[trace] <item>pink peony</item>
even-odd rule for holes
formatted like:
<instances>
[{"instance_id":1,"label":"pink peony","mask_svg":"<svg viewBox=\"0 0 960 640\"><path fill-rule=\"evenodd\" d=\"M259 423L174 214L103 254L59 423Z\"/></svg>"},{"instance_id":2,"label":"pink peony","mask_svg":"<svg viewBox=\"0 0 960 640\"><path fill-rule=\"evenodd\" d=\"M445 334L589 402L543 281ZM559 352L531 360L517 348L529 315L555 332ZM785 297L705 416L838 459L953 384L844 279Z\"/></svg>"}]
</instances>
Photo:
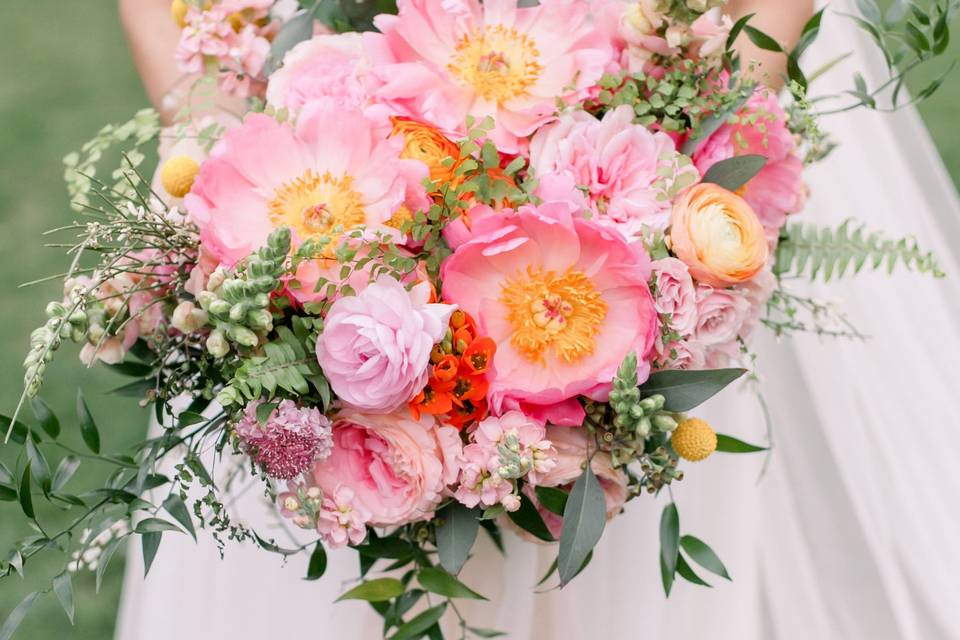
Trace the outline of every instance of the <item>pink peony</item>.
<instances>
[{"instance_id":1,"label":"pink peony","mask_svg":"<svg viewBox=\"0 0 960 640\"><path fill-rule=\"evenodd\" d=\"M267 102L276 107L297 111L310 101L318 99L331 99L339 106L354 110L361 110L368 105L375 90L380 84L373 74L364 54L362 39L382 37L377 34L344 33L332 35L320 35L296 45L285 55L282 66L270 76L266 94Z\"/></svg>"},{"instance_id":2,"label":"pink peony","mask_svg":"<svg viewBox=\"0 0 960 640\"><path fill-rule=\"evenodd\" d=\"M426 167L418 162L400 159L395 148L376 134L371 124L359 113L336 107L326 101L312 103L301 111L295 128L263 114L249 115L241 126L228 131L203 165L190 193L185 197L185 207L200 231L202 245L219 261L231 266L261 246L271 231L280 226L290 226L298 242L310 238L329 237L337 226L350 230L364 225L373 229L390 229L382 226L405 201L408 189L418 187L426 175Z\"/></svg>"},{"instance_id":3,"label":"pink peony","mask_svg":"<svg viewBox=\"0 0 960 640\"><path fill-rule=\"evenodd\" d=\"M428 303L431 291L428 283L417 284L408 292L400 282L388 276L382 276L355 296L343 297L334 302L326 316L324 329L316 343L317 358L334 392L342 402L358 409L379 413L389 413L404 405L422 390L428 379L431 349L445 336L454 306Z\"/></svg>"},{"instance_id":4,"label":"pink peony","mask_svg":"<svg viewBox=\"0 0 960 640\"><path fill-rule=\"evenodd\" d=\"M696 292L693 281L685 264L677 258L669 257L652 262L655 285L655 306L659 314L669 315L669 327L681 336L691 335L696 328L697 316Z\"/></svg>"},{"instance_id":5,"label":"pink peony","mask_svg":"<svg viewBox=\"0 0 960 640\"><path fill-rule=\"evenodd\" d=\"M559 99L570 104L587 96L601 76L613 53L601 33L592 26L585 0L545 0L534 7L518 8L515 0L459 0L453 5L445 0L399 0L399 16L381 15L374 22L386 38L390 54L370 52L378 75L384 83L377 96L401 112L449 131L462 131L468 114L480 119L492 115L497 125L491 137L502 151L512 152L520 149L520 141L552 118Z\"/></svg>"},{"instance_id":6,"label":"pink peony","mask_svg":"<svg viewBox=\"0 0 960 640\"><path fill-rule=\"evenodd\" d=\"M672 187L693 184L699 177L691 164L676 151L673 140L663 132L655 133L632 122L634 114L630 106L623 105L606 113L601 121L582 111L573 111L562 115L558 121L543 128L534 136L530 148L530 164L536 176L546 176L557 173L570 175L575 183L587 189L593 214L602 220L611 222L629 237L639 232L642 224L663 230L669 222L671 206L669 194Z\"/></svg>"},{"instance_id":7,"label":"pink peony","mask_svg":"<svg viewBox=\"0 0 960 640\"><path fill-rule=\"evenodd\" d=\"M786 125L786 115L774 94L765 89L757 89L738 116L738 122L724 125L699 146L693 156L697 169L703 174L717 162L740 155L757 154L767 158L767 163L759 173L738 191L750 205L767 231L768 237L776 238L777 232L785 223L787 215L801 210L805 200L805 189L802 179L803 160L797 155L794 138Z\"/></svg>"},{"instance_id":8,"label":"pink peony","mask_svg":"<svg viewBox=\"0 0 960 640\"><path fill-rule=\"evenodd\" d=\"M592 446L592 437L585 429L573 427L548 426L545 434L553 445L555 465L552 469L540 477L540 486L570 488L583 472L588 456L588 446ZM594 453L591 459L591 469L596 474L604 493L608 520L620 513L628 495L627 478L623 472L614 468L609 454L603 451ZM559 539L563 523L563 518L539 506L534 491L525 488L525 492L538 508L545 523L553 536Z\"/></svg>"},{"instance_id":9,"label":"pink peony","mask_svg":"<svg viewBox=\"0 0 960 640\"><path fill-rule=\"evenodd\" d=\"M236 424L236 432L244 449L259 466L271 477L282 479L294 478L311 468L315 461L324 459L330 454L332 447L330 422L316 407L300 407L290 400L282 400L262 425L258 419L256 411L261 402L252 402L247 405L244 416Z\"/></svg>"},{"instance_id":10,"label":"pink peony","mask_svg":"<svg viewBox=\"0 0 960 640\"><path fill-rule=\"evenodd\" d=\"M453 427L440 426L430 415L414 421L406 410L386 415L370 415L344 409L337 417L333 426L334 449L330 457L314 466L313 477L326 496L335 496L342 486L352 490L354 507L370 513L369 522L372 526L387 527L430 518L445 494L447 486L453 483L459 473L461 453L459 435Z\"/></svg>"},{"instance_id":11,"label":"pink peony","mask_svg":"<svg viewBox=\"0 0 960 640\"><path fill-rule=\"evenodd\" d=\"M640 356L642 381L648 370L647 356L656 333L657 319L647 282L650 275L650 259L642 248L628 244L619 233L586 220L573 218L570 205L551 203L485 218L474 225L474 239L459 247L443 266L443 296L477 320L480 332L499 343L493 369L488 375L490 382L489 396L494 412L513 408L562 404L565 410L581 394L605 400L612 379L625 356L633 350Z\"/></svg>"}]
</instances>

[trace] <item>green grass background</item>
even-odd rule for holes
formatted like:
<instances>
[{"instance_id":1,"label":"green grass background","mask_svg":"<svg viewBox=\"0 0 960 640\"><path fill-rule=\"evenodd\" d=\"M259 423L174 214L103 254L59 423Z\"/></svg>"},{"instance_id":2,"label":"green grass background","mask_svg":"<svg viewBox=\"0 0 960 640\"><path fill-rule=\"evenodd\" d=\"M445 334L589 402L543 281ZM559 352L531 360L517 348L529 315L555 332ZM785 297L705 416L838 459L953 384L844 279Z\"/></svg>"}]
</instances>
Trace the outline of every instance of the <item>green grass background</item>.
<instances>
[{"instance_id":1,"label":"green grass background","mask_svg":"<svg viewBox=\"0 0 960 640\"><path fill-rule=\"evenodd\" d=\"M59 296L59 284L50 283L20 290L18 283L62 271L67 261L58 250L40 248L42 232L72 219L61 177L61 158L87 140L106 122L122 122L147 102L126 51L113 0L4 0L4 34L0 41L0 273L0 413L11 413L21 390L21 363L31 329L42 323L45 302ZM87 370L76 361L76 349L66 345L47 379L43 395L61 417L68 442L82 449L75 428L74 405L77 386L82 386L101 426L104 451L118 450L144 434L147 416L130 401L103 394L120 382L116 376L100 369ZM77 626L71 627L52 595L37 601L16 637L33 640L72 639L106 640L111 637L120 590L122 560L114 560L97 597L92 577L85 573L74 578L77 595ZM960 141L953 132L960 101L960 73L921 109L955 182L960 178ZM29 566L28 579L11 578L0 582L0 622L22 598L62 569L58 564L41 561ZM4 553L14 539L26 533L15 504L0 502L0 552ZM81 490L96 477L96 470L82 467L72 484ZM16 456L16 447L0 448L0 458L9 464ZM912 83L916 89L938 73L930 68ZM952 58L960 52L960 46L954 45Z\"/></svg>"}]
</instances>

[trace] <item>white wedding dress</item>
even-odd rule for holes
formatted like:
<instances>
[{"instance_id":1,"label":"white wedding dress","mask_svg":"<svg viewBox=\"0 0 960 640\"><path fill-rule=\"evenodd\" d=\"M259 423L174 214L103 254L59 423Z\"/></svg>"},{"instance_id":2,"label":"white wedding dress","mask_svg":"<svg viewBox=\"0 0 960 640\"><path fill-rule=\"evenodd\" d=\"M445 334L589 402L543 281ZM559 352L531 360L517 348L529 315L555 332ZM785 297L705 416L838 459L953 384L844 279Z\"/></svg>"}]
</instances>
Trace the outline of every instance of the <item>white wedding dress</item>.
<instances>
[{"instance_id":1,"label":"white wedding dress","mask_svg":"<svg viewBox=\"0 0 960 640\"><path fill-rule=\"evenodd\" d=\"M534 586L555 556L555 547L527 545L505 532L509 561L505 561L485 538L462 579L492 601L457 603L474 626L502 629L518 640L671 638L752 639L862 638L931 640L960 638L960 514L960 419L960 322L960 202L923 125L912 109L891 116L860 110L823 121L841 144L831 157L807 174L813 195L802 219L833 224L852 216L893 235L912 234L936 253L949 278L941 280L900 270L892 276L871 274L828 285L808 285L805 289L839 301L869 341L857 342L801 336L777 344L759 330L753 346L760 355L762 391L772 411L774 448L767 473L760 479L764 456L719 454L691 468L674 490L683 532L705 539L720 555L734 579L731 583L702 572L713 590L678 581L669 600L662 596L658 565L658 520L666 498L640 498L610 524L589 568L566 589L534 594ZM197 545L187 536L166 535L150 575L144 582L139 548L131 545L117 636L119 640L310 638L380 638L381 620L365 603L333 601L359 570L353 551L331 553L326 577L317 582L304 582L306 557L295 557L284 568L279 557L247 546L228 545L224 561L201 531ZM870 81L883 73L882 62L861 52L873 50L853 25L833 12L852 2L835 2L808 62L810 68L852 49L855 55L815 83L813 96L849 89L855 69ZM701 412L718 430L755 442L766 441L765 424L755 395L747 388L720 396ZM240 495L232 509L260 530L287 543L272 511L255 488Z\"/></svg>"}]
</instances>

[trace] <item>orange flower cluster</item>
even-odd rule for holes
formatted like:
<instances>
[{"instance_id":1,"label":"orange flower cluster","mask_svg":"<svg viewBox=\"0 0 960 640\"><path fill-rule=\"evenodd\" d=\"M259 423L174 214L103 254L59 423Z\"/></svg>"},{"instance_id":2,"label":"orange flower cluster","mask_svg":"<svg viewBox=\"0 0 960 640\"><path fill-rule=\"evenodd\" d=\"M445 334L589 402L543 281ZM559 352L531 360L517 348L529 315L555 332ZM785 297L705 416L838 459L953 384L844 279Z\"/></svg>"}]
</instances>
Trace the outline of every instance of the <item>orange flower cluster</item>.
<instances>
[{"instance_id":1,"label":"orange flower cluster","mask_svg":"<svg viewBox=\"0 0 960 640\"><path fill-rule=\"evenodd\" d=\"M435 346L431 355L432 371L426 386L410 403L410 409L418 420L422 414L436 415L459 430L486 417L488 410L486 397L488 386L485 374L491 366L496 349L496 343L489 337L479 336L473 318L458 309L451 316L448 334L443 341Z\"/></svg>"},{"instance_id":2,"label":"orange flower cluster","mask_svg":"<svg viewBox=\"0 0 960 640\"><path fill-rule=\"evenodd\" d=\"M434 181L438 190L449 183L454 185L458 181L455 174L457 168L461 161L459 147L445 136L441 131L430 125L412 119L393 116L391 120L393 127L391 135L401 135L404 140L404 146L400 154L401 158L418 160L428 167L431 181ZM447 158L453 158L453 164L447 164Z\"/></svg>"}]
</instances>

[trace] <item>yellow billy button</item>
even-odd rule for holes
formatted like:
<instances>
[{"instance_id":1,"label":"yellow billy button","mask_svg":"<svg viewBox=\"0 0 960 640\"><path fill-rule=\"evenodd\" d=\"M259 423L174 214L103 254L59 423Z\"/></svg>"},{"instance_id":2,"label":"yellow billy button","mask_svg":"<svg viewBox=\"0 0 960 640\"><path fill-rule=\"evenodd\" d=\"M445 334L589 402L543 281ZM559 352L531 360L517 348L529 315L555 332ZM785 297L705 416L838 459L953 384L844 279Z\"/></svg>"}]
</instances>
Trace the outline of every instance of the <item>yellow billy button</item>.
<instances>
[{"instance_id":1,"label":"yellow billy button","mask_svg":"<svg viewBox=\"0 0 960 640\"><path fill-rule=\"evenodd\" d=\"M671 436L671 444L674 450L680 457L693 462L704 460L712 454L717 448L717 435L708 423L698 418L688 418L679 423Z\"/></svg>"},{"instance_id":2,"label":"yellow billy button","mask_svg":"<svg viewBox=\"0 0 960 640\"><path fill-rule=\"evenodd\" d=\"M173 0L170 7L171 16L179 28L183 29L186 25L186 15L190 6L183 0Z\"/></svg>"},{"instance_id":3,"label":"yellow billy button","mask_svg":"<svg viewBox=\"0 0 960 640\"><path fill-rule=\"evenodd\" d=\"M189 192L200 169L199 164L190 157L182 155L170 158L162 165L160 176L163 187L172 197L182 198Z\"/></svg>"}]
</instances>

